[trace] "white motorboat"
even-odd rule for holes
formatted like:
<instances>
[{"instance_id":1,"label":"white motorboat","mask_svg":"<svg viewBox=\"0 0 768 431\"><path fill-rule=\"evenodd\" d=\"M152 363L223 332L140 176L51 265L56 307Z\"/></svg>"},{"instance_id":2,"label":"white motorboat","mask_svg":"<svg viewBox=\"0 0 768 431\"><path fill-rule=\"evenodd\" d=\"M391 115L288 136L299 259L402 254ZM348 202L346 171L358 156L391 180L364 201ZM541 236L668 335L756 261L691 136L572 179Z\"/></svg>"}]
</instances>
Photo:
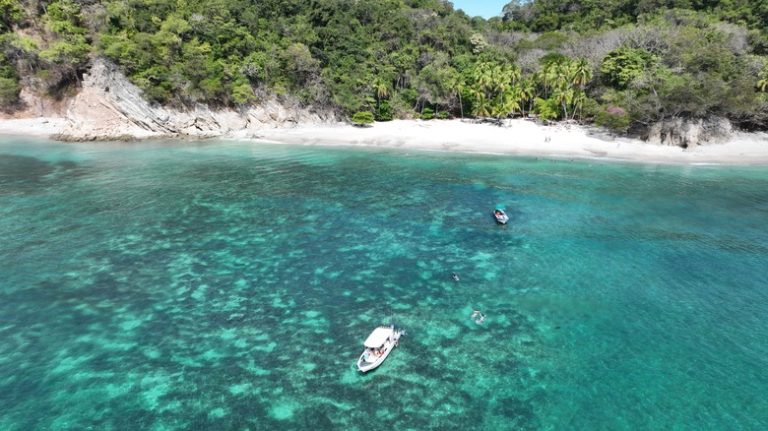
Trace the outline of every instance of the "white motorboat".
<instances>
[{"instance_id":1,"label":"white motorboat","mask_svg":"<svg viewBox=\"0 0 768 431\"><path fill-rule=\"evenodd\" d=\"M364 343L365 349L357 363L358 369L364 373L374 369L381 365L391 352L398 344L402 332L395 329L394 325L390 326L385 326L377 327L368 337Z\"/></svg>"},{"instance_id":2,"label":"white motorboat","mask_svg":"<svg viewBox=\"0 0 768 431\"><path fill-rule=\"evenodd\" d=\"M505 208L502 206L497 206L495 210L494 210L492 214L497 223L502 225L506 225L509 220L509 218L505 211Z\"/></svg>"}]
</instances>

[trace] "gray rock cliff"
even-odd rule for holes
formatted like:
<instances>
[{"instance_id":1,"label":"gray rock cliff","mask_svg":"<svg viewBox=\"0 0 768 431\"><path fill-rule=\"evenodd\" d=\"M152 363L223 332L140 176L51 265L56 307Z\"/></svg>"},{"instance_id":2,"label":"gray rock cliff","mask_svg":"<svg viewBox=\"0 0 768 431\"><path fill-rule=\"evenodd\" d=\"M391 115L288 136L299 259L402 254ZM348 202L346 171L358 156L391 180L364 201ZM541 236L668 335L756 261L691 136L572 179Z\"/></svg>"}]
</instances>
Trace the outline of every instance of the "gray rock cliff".
<instances>
[{"instance_id":1,"label":"gray rock cliff","mask_svg":"<svg viewBox=\"0 0 768 431\"><path fill-rule=\"evenodd\" d=\"M58 138L64 140L113 140L187 136L194 137L236 136L241 137L251 137L260 129L288 126L292 124L325 123L338 120L332 112L316 112L306 108L285 106L274 98L239 112L231 109L213 110L203 104L184 111L149 104L143 97L140 89L128 81L115 65L104 59L95 59L90 70L84 77L81 89L71 101L66 111L67 125Z\"/></svg>"},{"instance_id":2,"label":"gray rock cliff","mask_svg":"<svg viewBox=\"0 0 768 431\"><path fill-rule=\"evenodd\" d=\"M700 145L715 144L724 142L733 134L733 127L728 119L717 117L691 120L679 118L664 120L653 124L648 131L645 140L652 144L690 148Z\"/></svg>"}]
</instances>

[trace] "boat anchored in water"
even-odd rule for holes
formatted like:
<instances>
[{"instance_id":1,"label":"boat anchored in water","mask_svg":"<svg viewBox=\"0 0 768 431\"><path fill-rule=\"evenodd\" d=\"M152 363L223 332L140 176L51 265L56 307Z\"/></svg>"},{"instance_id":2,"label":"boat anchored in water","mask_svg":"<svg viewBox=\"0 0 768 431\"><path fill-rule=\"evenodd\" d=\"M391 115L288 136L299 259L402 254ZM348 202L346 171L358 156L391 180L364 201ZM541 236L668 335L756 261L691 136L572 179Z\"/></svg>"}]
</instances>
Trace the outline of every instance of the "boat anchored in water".
<instances>
[{"instance_id":1,"label":"boat anchored in water","mask_svg":"<svg viewBox=\"0 0 768 431\"><path fill-rule=\"evenodd\" d=\"M360 371L365 373L376 368L381 365L394 348L399 344L399 339L403 332L395 329L394 325L377 327L368 337L364 343L365 349L357 362L357 366Z\"/></svg>"},{"instance_id":2,"label":"boat anchored in water","mask_svg":"<svg viewBox=\"0 0 768 431\"><path fill-rule=\"evenodd\" d=\"M494 218L498 224L506 225L509 220L509 218L506 213L504 207L499 205L495 209L492 214L493 214Z\"/></svg>"}]
</instances>

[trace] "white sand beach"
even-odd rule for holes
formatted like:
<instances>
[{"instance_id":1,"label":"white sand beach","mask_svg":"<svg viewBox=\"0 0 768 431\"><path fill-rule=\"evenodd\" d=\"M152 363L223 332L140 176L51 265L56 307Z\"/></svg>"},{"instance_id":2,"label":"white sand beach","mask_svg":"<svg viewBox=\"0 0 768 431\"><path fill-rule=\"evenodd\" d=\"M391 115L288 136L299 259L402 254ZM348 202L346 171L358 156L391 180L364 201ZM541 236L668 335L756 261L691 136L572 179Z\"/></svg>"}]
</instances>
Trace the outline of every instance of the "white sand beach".
<instances>
[{"instance_id":1,"label":"white sand beach","mask_svg":"<svg viewBox=\"0 0 768 431\"><path fill-rule=\"evenodd\" d=\"M370 127L355 127L344 123L295 125L291 127L248 129L223 134L222 138L252 140L261 142L329 146L390 148L430 151L565 158L579 158L630 161L651 163L768 165L768 133L735 133L729 141L722 144L704 145L689 149L651 144L635 139L614 137L599 129L572 124L542 125L531 120L515 119L505 121L502 126L475 123L469 120L400 120L375 124ZM47 137L60 133L67 124L67 119L54 117L0 120L0 135Z\"/></svg>"},{"instance_id":2,"label":"white sand beach","mask_svg":"<svg viewBox=\"0 0 768 431\"><path fill-rule=\"evenodd\" d=\"M0 135L13 136L49 137L58 133L63 129L67 122L66 118L54 117L36 117L34 118L8 119L0 119Z\"/></svg>"},{"instance_id":3,"label":"white sand beach","mask_svg":"<svg viewBox=\"0 0 768 431\"><path fill-rule=\"evenodd\" d=\"M517 119L506 121L500 126L458 120L430 121L406 120L378 123L371 127L363 128L346 125L301 126L289 129L270 129L261 131L253 138L271 142L311 145L358 146L413 149L435 151L566 158L581 158L663 163L702 164L768 164L768 134L736 133L730 141L723 144L700 146L687 150L677 147L650 144L636 139L614 137L601 130L578 125L560 125L546 126L530 120Z\"/></svg>"}]
</instances>

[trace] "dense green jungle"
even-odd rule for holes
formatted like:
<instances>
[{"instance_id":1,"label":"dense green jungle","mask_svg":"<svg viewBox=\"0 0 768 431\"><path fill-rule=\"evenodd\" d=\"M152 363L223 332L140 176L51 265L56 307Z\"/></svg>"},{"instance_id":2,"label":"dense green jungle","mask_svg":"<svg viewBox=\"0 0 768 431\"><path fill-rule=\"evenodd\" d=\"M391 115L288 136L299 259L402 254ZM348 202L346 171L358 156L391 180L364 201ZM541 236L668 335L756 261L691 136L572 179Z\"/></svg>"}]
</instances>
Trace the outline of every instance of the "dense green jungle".
<instances>
[{"instance_id":1,"label":"dense green jungle","mask_svg":"<svg viewBox=\"0 0 768 431\"><path fill-rule=\"evenodd\" d=\"M758 0L618 0L598 1L554 0L512 1L492 20L469 16L445 0L417 0L0 0L0 107L8 113L22 108L21 90L62 100L75 92L93 57L105 57L117 64L150 102L181 108L204 104L214 107L245 107L271 97L366 120L386 121L396 118L504 118L534 116L543 121L570 120L601 125L622 132L668 119L726 118L744 130L765 129L768 121L768 3Z\"/></svg>"}]
</instances>

